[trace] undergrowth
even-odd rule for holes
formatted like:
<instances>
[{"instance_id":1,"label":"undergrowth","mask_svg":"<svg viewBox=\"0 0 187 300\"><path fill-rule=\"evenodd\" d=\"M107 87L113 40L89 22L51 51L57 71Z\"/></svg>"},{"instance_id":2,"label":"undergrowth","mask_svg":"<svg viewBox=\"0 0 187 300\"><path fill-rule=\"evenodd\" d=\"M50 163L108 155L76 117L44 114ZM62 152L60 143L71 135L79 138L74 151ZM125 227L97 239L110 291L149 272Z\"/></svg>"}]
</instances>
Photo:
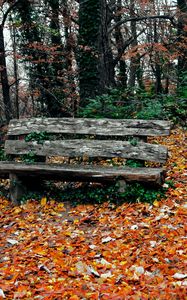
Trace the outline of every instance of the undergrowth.
<instances>
[{"instance_id":1,"label":"undergrowth","mask_svg":"<svg viewBox=\"0 0 187 300\"><path fill-rule=\"evenodd\" d=\"M186 86L173 95L167 94L162 94L156 95L156 94L139 89L124 89L126 90L117 88L108 90L107 94L97 96L93 99L89 99L88 104L84 107L80 107L78 115L81 117L94 118L132 119L132 118L139 119L158 119L171 120L175 124L179 124L186 127L187 101L187 88Z\"/></svg>"},{"instance_id":2,"label":"undergrowth","mask_svg":"<svg viewBox=\"0 0 187 300\"><path fill-rule=\"evenodd\" d=\"M0 147L0 161L4 161L8 160L8 156L6 155L3 147Z\"/></svg>"},{"instance_id":3,"label":"undergrowth","mask_svg":"<svg viewBox=\"0 0 187 300\"><path fill-rule=\"evenodd\" d=\"M119 187L118 182L112 185L92 184L83 184L77 187L76 188L76 184L71 183L67 184L64 188L57 188L52 182L48 182L45 185L45 195L42 194L42 192L30 193L22 197L21 203L23 203L30 199L40 200L44 195L49 199L55 199L58 201L71 202L72 205L84 204L88 203L97 204L101 204L107 201L118 205L124 202L130 202L128 203L138 202L142 202L153 203L156 199L158 200L165 197L166 192L169 187L173 186L173 182L166 182L165 186L158 187L150 186L140 183L131 183L126 185L124 192L119 192Z\"/></svg>"}]
</instances>

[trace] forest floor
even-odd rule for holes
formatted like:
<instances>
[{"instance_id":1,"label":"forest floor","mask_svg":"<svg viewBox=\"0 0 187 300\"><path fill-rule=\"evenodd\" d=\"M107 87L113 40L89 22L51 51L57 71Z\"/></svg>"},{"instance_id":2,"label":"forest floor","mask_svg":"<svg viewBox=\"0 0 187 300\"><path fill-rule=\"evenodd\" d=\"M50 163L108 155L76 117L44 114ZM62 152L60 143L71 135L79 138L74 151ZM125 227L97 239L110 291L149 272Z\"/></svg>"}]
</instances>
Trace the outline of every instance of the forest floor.
<instances>
[{"instance_id":1,"label":"forest floor","mask_svg":"<svg viewBox=\"0 0 187 300\"><path fill-rule=\"evenodd\" d=\"M167 165L167 180L173 180L174 187L168 189L166 198L159 201L155 200L153 205L144 203L126 203L116 206L108 203L88 205L84 204L73 207L69 204L58 202L54 200L47 201L43 197L40 202L32 200L18 207L13 207L6 198L0 197L0 299L26 299L77 300L81 299L120 300L132 299L136 300L157 299L169 300L176 299L187 299L187 201L187 133L179 128L173 130L169 137L159 138L158 141L168 146L170 155Z\"/></svg>"}]
</instances>

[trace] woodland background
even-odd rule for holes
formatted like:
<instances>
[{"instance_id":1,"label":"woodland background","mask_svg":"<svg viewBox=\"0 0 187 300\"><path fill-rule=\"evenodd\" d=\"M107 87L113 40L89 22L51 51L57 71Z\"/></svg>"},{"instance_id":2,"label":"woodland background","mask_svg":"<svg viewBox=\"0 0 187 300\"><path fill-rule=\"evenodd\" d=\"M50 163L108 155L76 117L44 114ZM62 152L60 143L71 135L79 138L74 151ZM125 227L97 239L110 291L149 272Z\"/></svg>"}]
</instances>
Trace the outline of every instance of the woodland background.
<instances>
[{"instance_id":1,"label":"woodland background","mask_svg":"<svg viewBox=\"0 0 187 300\"><path fill-rule=\"evenodd\" d=\"M15 117L32 116L43 116L58 117L69 116L127 118L170 118L174 121L185 123L187 90L187 0L125 0L47 0L43 1L29 0L6 1L0 0L0 73L1 77L0 86L0 109L1 123L6 122Z\"/></svg>"},{"instance_id":2,"label":"woodland background","mask_svg":"<svg viewBox=\"0 0 187 300\"><path fill-rule=\"evenodd\" d=\"M0 127L13 118L37 116L63 117L68 116L121 118L168 119L183 126L176 125L169 136L154 139L154 143L166 145L169 151L169 157L166 165L167 175L164 185L155 191L137 185L127 188L120 198L113 187L83 186L69 186L66 193L59 185L54 186L55 194L51 196L51 185L44 189L41 195L27 195L19 207L15 207L8 199L9 182L5 179L0 180L0 299L83 300L141 300L181 300L186 299L187 275L186 221L187 207L187 159L186 144L187 138L186 123L187 99L187 0L52 0L38 1L18 0L8 1L0 0ZM6 158L0 147L0 160Z\"/></svg>"}]
</instances>

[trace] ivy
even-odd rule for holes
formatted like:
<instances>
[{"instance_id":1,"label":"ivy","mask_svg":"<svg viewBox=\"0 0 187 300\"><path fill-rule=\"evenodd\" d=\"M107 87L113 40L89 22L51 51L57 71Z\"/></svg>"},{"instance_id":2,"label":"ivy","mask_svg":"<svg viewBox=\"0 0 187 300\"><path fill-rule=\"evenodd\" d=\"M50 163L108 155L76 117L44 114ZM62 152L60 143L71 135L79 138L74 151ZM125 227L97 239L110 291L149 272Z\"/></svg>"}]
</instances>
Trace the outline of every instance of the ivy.
<instances>
[{"instance_id":1,"label":"ivy","mask_svg":"<svg viewBox=\"0 0 187 300\"><path fill-rule=\"evenodd\" d=\"M40 144L43 144L43 142L50 139L50 135L46 132L45 131L43 132L33 132L29 134L25 137L25 141L27 142L32 141L36 141Z\"/></svg>"},{"instance_id":2,"label":"ivy","mask_svg":"<svg viewBox=\"0 0 187 300\"><path fill-rule=\"evenodd\" d=\"M92 0L88 1L80 0L79 21L79 37L78 42L79 46L77 54L77 57L79 69L80 91L80 96L81 100L84 99L89 98L96 95L99 89L99 73L98 66L99 58L98 39L101 21L101 5L99 0ZM81 103L81 106L84 106L86 102L85 101Z\"/></svg>"}]
</instances>

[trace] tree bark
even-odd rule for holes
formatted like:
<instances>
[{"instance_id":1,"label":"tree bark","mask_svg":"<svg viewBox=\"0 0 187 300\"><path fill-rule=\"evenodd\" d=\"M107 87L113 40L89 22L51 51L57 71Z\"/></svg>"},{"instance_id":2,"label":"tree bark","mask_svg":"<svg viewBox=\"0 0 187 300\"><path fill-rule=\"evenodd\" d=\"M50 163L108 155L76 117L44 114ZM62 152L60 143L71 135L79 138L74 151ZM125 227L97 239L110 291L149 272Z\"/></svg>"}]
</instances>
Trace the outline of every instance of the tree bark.
<instances>
[{"instance_id":1,"label":"tree bark","mask_svg":"<svg viewBox=\"0 0 187 300\"><path fill-rule=\"evenodd\" d=\"M109 13L106 0L80 0L79 19L79 52L77 56L78 60L79 71L80 93L81 103L80 101L80 106L85 106L89 101L84 100L92 97L92 98L105 92L111 86L115 85L115 78L114 80L115 73L114 69L115 65L113 59L108 32L108 22L110 22L110 13Z\"/></svg>"},{"instance_id":2,"label":"tree bark","mask_svg":"<svg viewBox=\"0 0 187 300\"><path fill-rule=\"evenodd\" d=\"M101 93L105 92L109 87L114 86L115 86L115 74L113 57L110 44L110 40L108 32L108 24L110 17L110 13L109 13L106 0L101 0L101 20L99 34L99 59L100 57L98 69L99 67L99 73L100 81L99 79L100 85L100 89Z\"/></svg>"},{"instance_id":3,"label":"tree bark","mask_svg":"<svg viewBox=\"0 0 187 300\"><path fill-rule=\"evenodd\" d=\"M178 39L180 54L178 58L178 78L179 86L184 86L187 84L186 80L182 79L184 78L184 74L187 70L187 52L186 48L187 30L186 32L185 27L187 24L187 2L184 0L177 0L177 3L180 14L178 20Z\"/></svg>"},{"instance_id":4,"label":"tree bark","mask_svg":"<svg viewBox=\"0 0 187 300\"><path fill-rule=\"evenodd\" d=\"M116 64L119 62L119 74L118 79L120 83L120 84L124 89L127 88L127 67L126 63L124 59L121 59L122 55L124 52L124 41L122 33L120 26L119 26L115 28L115 36L117 49L118 53L118 58L120 59L117 59ZM121 18L120 10L122 9L122 2L123 1L119 0L117 2L117 12L119 12L119 16L116 17L116 22L120 22Z\"/></svg>"},{"instance_id":5,"label":"tree bark","mask_svg":"<svg viewBox=\"0 0 187 300\"><path fill-rule=\"evenodd\" d=\"M142 72L140 64L140 56L137 51L138 44L137 33L137 22L132 18L135 18L136 15L135 10L135 4L136 4L135 0L131 0L130 5L130 15L132 19L130 23L132 38L132 40L131 47L134 48L133 50L135 54L131 59L130 62L130 66L129 83L128 83L130 88L135 89L133 88L137 85L135 84L138 83L140 88L144 88L142 77Z\"/></svg>"},{"instance_id":6,"label":"tree bark","mask_svg":"<svg viewBox=\"0 0 187 300\"><path fill-rule=\"evenodd\" d=\"M162 70L161 63L159 55L160 54L156 52L155 55L155 80L156 78L155 87L155 93L158 94L162 93L163 89L162 84L161 78L162 80ZM154 43L156 43L156 45L159 41L157 29L157 22L158 21L154 20Z\"/></svg>"},{"instance_id":7,"label":"tree bark","mask_svg":"<svg viewBox=\"0 0 187 300\"><path fill-rule=\"evenodd\" d=\"M12 41L13 53L13 65L14 77L15 83L14 81L15 91L15 100L13 112L14 112L14 117L18 119L19 119L19 86L18 69L18 65L16 57L17 50L16 43L16 30L14 26L11 27L13 28L10 28L11 37ZM13 23L11 24L13 25Z\"/></svg>"},{"instance_id":8,"label":"tree bark","mask_svg":"<svg viewBox=\"0 0 187 300\"><path fill-rule=\"evenodd\" d=\"M4 32L3 34L4 27L1 23L0 26L0 73L2 88L3 98L5 113L5 118L8 123L12 116L12 111L10 95L10 86L9 86L7 70L5 49L4 40Z\"/></svg>"},{"instance_id":9,"label":"tree bark","mask_svg":"<svg viewBox=\"0 0 187 300\"><path fill-rule=\"evenodd\" d=\"M20 0L16 0L18 1L14 1L13 4L10 1L10 5L6 10L3 16L2 21L0 25L0 75L2 87L3 99L5 112L5 116L7 123L11 119L13 115L11 99L10 94L10 85L9 85L7 69L6 58L5 46L4 39L4 27L8 16L12 11L20 2ZM3 3L1 5L5 4L6 1L3 1Z\"/></svg>"}]
</instances>

